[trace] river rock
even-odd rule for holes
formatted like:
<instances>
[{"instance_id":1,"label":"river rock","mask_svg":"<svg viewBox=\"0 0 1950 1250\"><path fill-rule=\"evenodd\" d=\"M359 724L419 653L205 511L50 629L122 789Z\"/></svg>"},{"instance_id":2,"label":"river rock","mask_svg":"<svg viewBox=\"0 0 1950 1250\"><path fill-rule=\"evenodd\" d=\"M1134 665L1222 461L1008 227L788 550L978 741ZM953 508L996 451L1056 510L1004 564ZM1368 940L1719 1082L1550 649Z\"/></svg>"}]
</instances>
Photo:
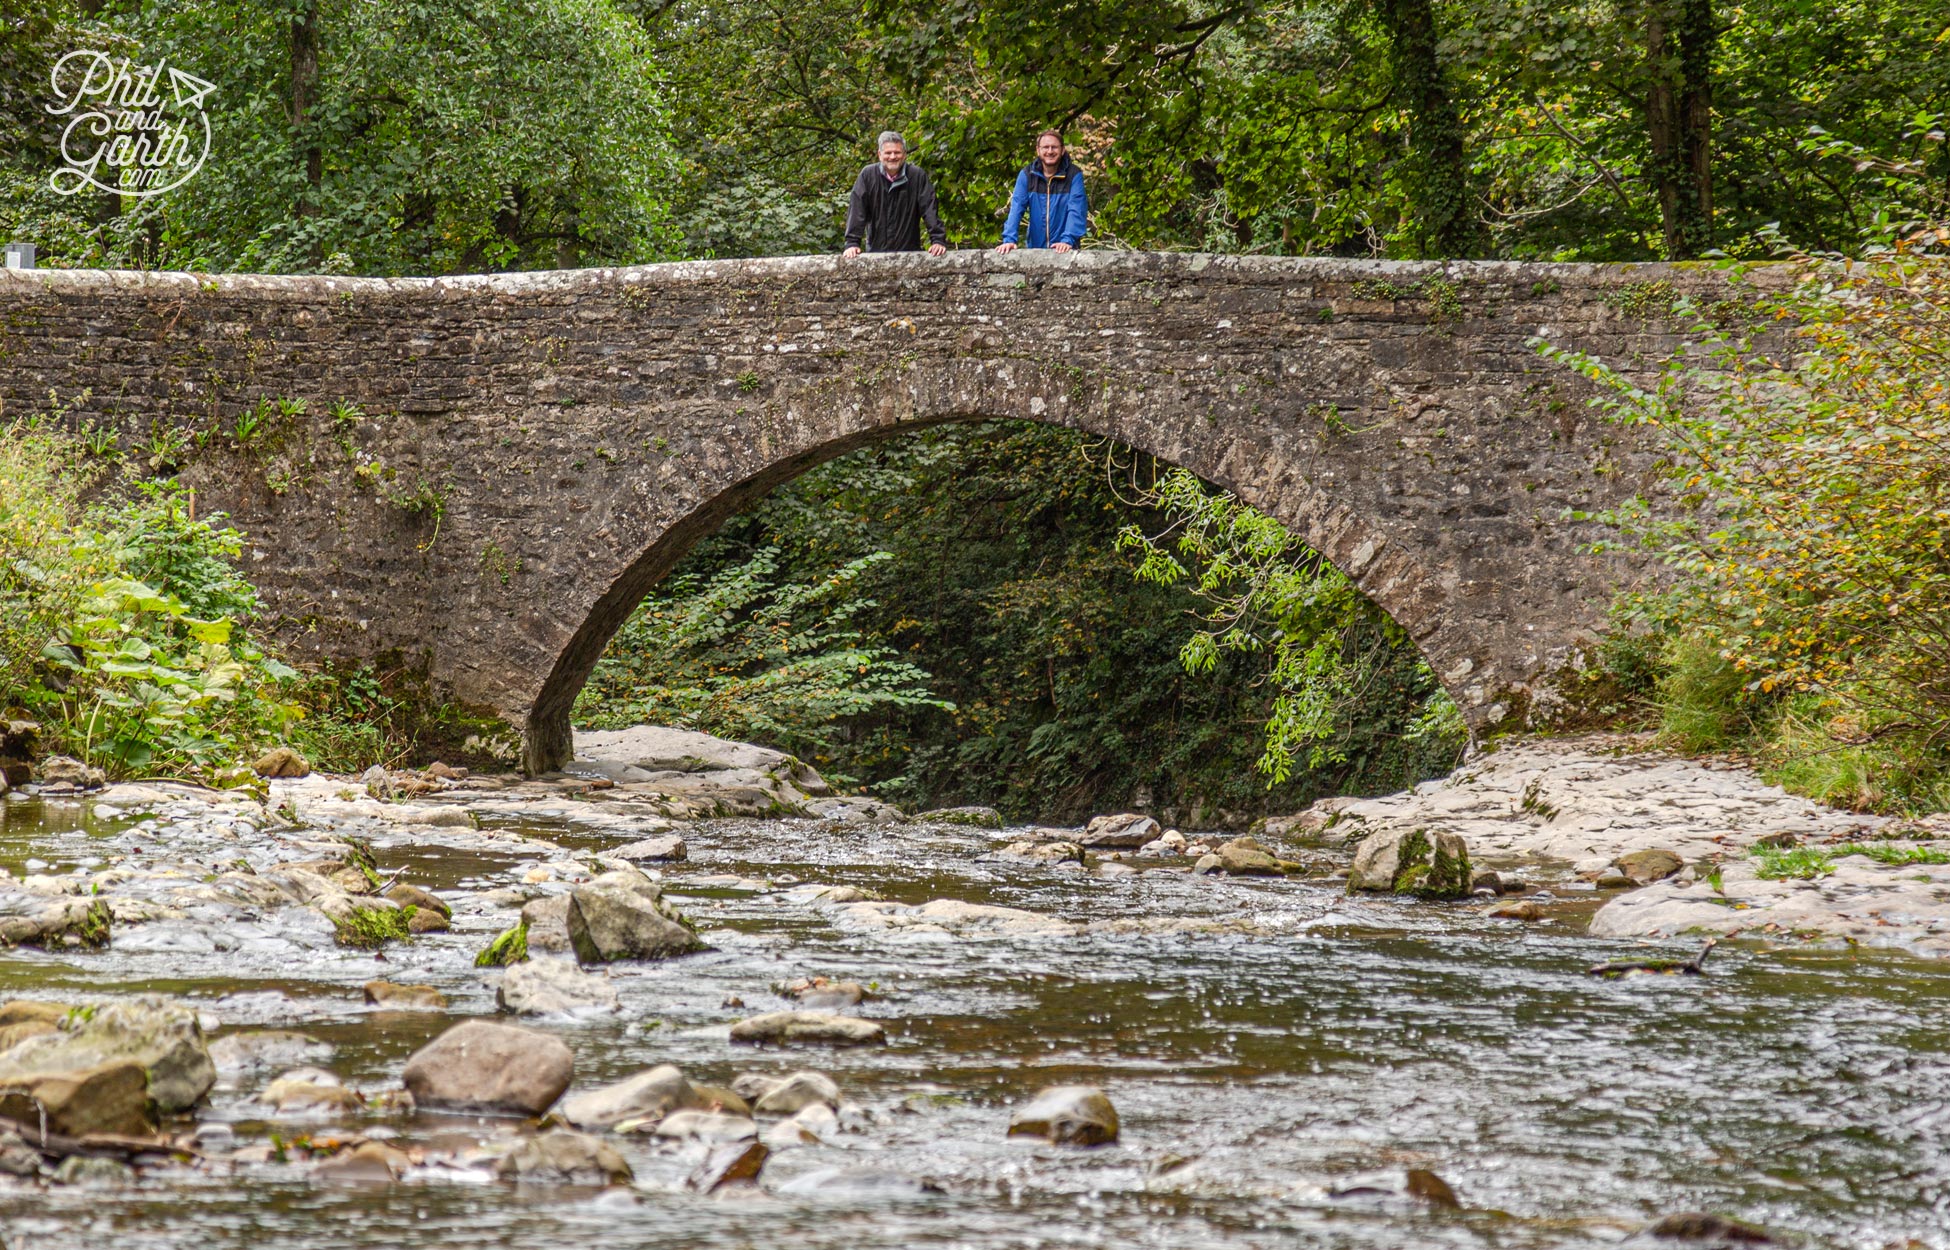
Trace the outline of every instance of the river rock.
<instances>
[{"instance_id":1,"label":"river rock","mask_svg":"<svg viewBox=\"0 0 1950 1250\"><path fill-rule=\"evenodd\" d=\"M196 1012L152 995L100 1005L66 1017L59 1031L27 1039L0 1057L0 1083L31 1075L77 1071L122 1061L135 1062L147 1072L148 1096L163 1113L184 1111L195 1105L216 1082L216 1068L208 1053Z\"/></svg>"},{"instance_id":2,"label":"river rock","mask_svg":"<svg viewBox=\"0 0 1950 1250\"><path fill-rule=\"evenodd\" d=\"M107 946L111 940L113 917L111 903L101 898L44 898L30 890L25 894L9 892L0 884L0 905L13 914L0 914L0 947L31 945L52 949L66 947L97 949Z\"/></svg>"},{"instance_id":3,"label":"river rock","mask_svg":"<svg viewBox=\"0 0 1950 1250\"><path fill-rule=\"evenodd\" d=\"M521 910L521 920L527 927L527 949L532 952L571 954L574 949L569 937L568 924L569 895L564 894L533 900L524 904Z\"/></svg>"},{"instance_id":4,"label":"river rock","mask_svg":"<svg viewBox=\"0 0 1950 1250\"><path fill-rule=\"evenodd\" d=\"M819 1168L792 1178L779 1186L777 1192L781 1194L870 1199L908 1198L917 1199L933 1198L945 1192L939 1184L886 1170L868 1167L837 1167Z\"/></svg>"},{"instance_id":5,"label":"river rock","mask_svg":"<svg viewBox=\"0 0 1950 1250\"><path fill-rule=\"evenodd\" d=\"M210 1043L208 1052L218 1072L227 1077L265 1070L283 1070L302 1065L319 1063L329 1059L334 1051L333 1045L301 1032L282 1030L253 1030L223 1036Z\"/></svg>"},{"instance_id":6,"label":"river rock","mask_svg":"<svg viewBox=\"0 0 1950 1250\"><path fill-rule=\"evenodd\" d=\"M774 984L774 990L782 996L796 1001L804 1010L829 1010L854 1006L869 997L866 988L853 981L834 982L822 975Z\"/></svg>"},{"instance_id":7,"label":"river rock","mask_svg":"<svg viewBox=\"0 0 1950 1250\"><path fill-rule=\"evenodd\" d=\"M397 883L385 890L385 897L402 906L412 906L422 911L432 911L443 917L451 917L451 907L443 900L423 888L405 883Z\"/></svg>"},{"instance_id":8,"label":"river rock","mask_svg":"<svg viewBox=\"0 0 1950 1250\"><path fill-rule=\"evenodd\" d=\"M1063 920L1022 909L972 903L951 899L936 899L916 906L890 901L871 901L848 904L837 908L833 919L839 927L857 930L889 930L916 935L948 935L964 937L1047 935L1059 936L1077 933L1077 927Z\"/></svg>"},{"instance_id":9,"label":"river rock","mask_svg":"<svg viewBox=\"0 0 1950 1250\"><path fill-rule=\"evenodd\" d=\"M992 807L980 806L959 806L922 812L914 817L915 821L995 829L1002 829L1005 825L1005 820L1001 813Z\"/></svg>"},{"instance_id":10,"label":"river rock","mask_svg":"<svg viewBox=\"0 0 1950 1250\"><path fill-rule=\"evenodd\" d=\"M0 1004L0 1054L27 1038L57 1031L72 1009L68 1004L35 1000L17 999Z\"/></svg>"},{"instance_id":11,"label":"river rock","mask_svg":"<svg viewBox=\"0 0 1950 1250\"><path fill-rule=\"evenodd\" d=\"M886 1040L884 1028L876 1022L819 1011L779 1011L742 1020L731 1026L730 1037L733 1042L752 1044L781 1044L814 1043L837 1045L861 1045L884 1044Z\"/></svg>"},{"instance_id":12,"label":"river rock","mask_svg":"<svg viewBox=\"0 0 1950 1250\"><path fill-rule=\"evenodd\" d=\"M1546 913L1539 904L1530 900L1517 900L1494 905L1484 913L1491 918L1518 920L1528 922L1535 922L1544 919Z\"/></svg>"},{"instance_id":13,"label":"river rock","mask_svg":"<svg viewBox=\"0 0 1950 1250\"><path fill-rule=\"evenodd\" d=\"M661 1120L654 1129L655 1135L664 1139L701 1141L714 1144L740 1141L758 1136L753 1118L700 1110L683 1110L673 1112Z\"/></svg>"},{"instance_id":14,"label":"river rock","mask_svg":"<svg viewBox=\"0 0 1950 1250\"><path fill-rule=\"evenodd\" d=\"M743 1143L733 1143L713 1151L687 1179L688 1187L702 1193L712 1193L726 1187L740 1185L755 1185L770 1152L768 1147L758 1140Z\"/></svg>"},{"instance_id":15,"label":"river rock","mask_svg":"<svg viewBox=\"0 0 1950 1250\"><path fill-rule=\"evenodd\" d=\"M841 1102L841 1095L837 1084L825 1074L814 1071L801 1071L793 1073L771 1085L755 1101L754 1110L759 1113L785 1116L794 1115L808 1106L821 1105L837 1110Z\"/></svg>"},{"instance_id":16,"label":"river rock","mask_svg":"<svg viewBox=\"0 0 1950 1250\"><path fill-rule=\"evenodd\" d=\"M1349 871L1348 890L1386 892L1436 899L1467 897L1472 877L1466 845L1461 837L1445 831L1419 828L1410 830L1391 829L1376 833L1362 840Z\"/></svg>"},{"instance_id":17,"label":"river rock","mask_svg":"<svg viewBox=\"0 0 1950 1250\"><path fill-rule=\"evenodd\" d=\"M101 769L87 765L69 756L58 755L47 758L40 763L38 770L40 783L45 787L65 787L72 790L89 790L102 788L106 783L105 775Z\"/></svg>"},{"instance_id":18,"label":"river rock","mask_svg":"<svg viewBox=\"0 0 1950 1250\"><path fill-rule=\"evenodd\" d=\"M281 746L272 749L258 758L252 766L252 770L260 777L268 779L303 778L310 774L311 768L304 756L288 746Z\"/></svg>"},{"instance_id":19,"label":"river rock","mask_svg":"<svg viewBox=\"0 0 1950 1250\"><path fill-rule=\"evenodd\" d=\"M1085 1086L1059 1086L1044 1088L1028 1105L1014 1111L1009 1122L1008 1135L1041 1137L1054 1143L1091 1146L1116 1142L1119 1132L1118 1118L1110 1099L1098 1088Z\"/></svg>"},{"instance_id":20,"label":"river rock","mask_svg":"<svg viewBox=\"0 0 1950 1250\"><path fill-rule=\"evenodd\" d=\"M136 1173L129 1164L117 1159L84 1155L72 1155L62 1160L55 1170L52 1178L56 1183L90 1188L132 1185L136 1182Z\"/></svg>"},{"instance_id":21,"label":"river rock","mask_svg":"<svg viewBox=\"0 0 1950 1250\"><path fill-rule=\"evenodd\" d=\"M1648 848L1625 853L1612 861L1613 866L1625 876L1631 885L1644 886L1675 875L1683 866L1683 859L1677 852L1664 848Z\"/></svg>"},{"instance_id":22,"label":"river rock","mask_svg":"<svg viewBox=\"0 0 1950 1250\"><path fill-rule=\"evenodd\" d=\"M316 1166L312 1173L321 1179L343 1183L391 1183L404 1173L410 1165L410 1158L403 1152L382 1142L368 1141L334 1155Z\"/></svg>"},{"instance_id":23,"label":"river rock","mask_svg":"<svg viewBox=\"0 0 1950 1250\"><path fill-rule=\"evenodd\" d=\"M494 1171L498 1178L526 1183L594 1185L625 1184L634 1179L631 1169L614 1147L596 1136L558 1128L531 1138L497 1161Z\"/></svg>"},{"instance_id":24,"label":"river rock","mask_svg":"<svg viewBox=\"0 0 1950 1250\"><path fill-rule=\"evenodd\" d=\"M703 944L691 929L665 910L657 884L633 872L609 872L570 892L567 913L567 931L577 959L586 964L628 959L659 960L703 949Z\"/></svg>"},{"instance_id":25,"label":"river rock","mask_svg":"<svg viewBox=\"0 0 1950 1250\"><path fill-rule=\"evenodd\" d=\"M1081 845L1091 848L1139 848L1159 835L1160 827L1155 819L1138 814L1125 813L1093 817L1086 827L1080 841Z\"/></svg>"},{"instance_id":26,"label":"river rock","mask_svg":"<svg viewBox=\"0 0 1950 1250\"><path fill-rule=\"evenodd\" d=\"M567 1122L579 1128L602 1131L630 1121L649 1123L658 1122L673 1111L702 1109L703 1101L693 1086L676 1066L663 1064L639 1072L619 1082L578 1093L563 1100L557 1113Z\"/></svg>"},{"instance_id":27,"label":"river rock","mask_svg":"<svg viewBox=\"0 0 1950 1250\"><path fill-rule=\"evenodd\" d=\"M366 982L363 988L365 1002L386 1008L409 1010L444 1010L449 1004L447 996L432 985L404 985L382 980Z\"/></svg>"},{"instance_id":28,"label":"river rock","mask_svg":"<svg viewBox=\"0 0 1950 1250\"><path fill-rule=\"evenodd\" d=\"M1710 1242L1717 1246L1774 1244L1776 1239L1760 1227L1719 1214L1699 1212L1679 1212L1666 1215L1642 1229L1643 1236L1664 1241Z\"/></svg>"},{"instance_id":29,"label":"river rock","mask_svg":"<svg viewBox=\"0 0 1950 1250\"><path fill-rule=\"evenodd\" d=\"M29 1127L36 1135L43 1120L49 1132L69 1136L97 1133L145 1135L156 1131L149 1112L148 1074L141 1064L125 1059L86 1068L0 1075L0 1116Z\"/></svg>"},{"instance_id":30,"label":"river rock","mask_svg":"<svg viewBox=\"0 0 1950 1250\"><path fill-rule=\"evenodd\" d=\"M993 857L1042 864L1054 864L1066 862L1082 863L1085 856L1084 847L1073 841L1035 842L1024 841L1012 843L993 853Z\"/></svg>"},{"instance_id":31,"label":"river rock","mask_svg":"<svg viewBox=\"0 0 1950 1250\"><path fill-rule=\"evenodd\" d=\"M478 1020L455 1025L409 1058L402 1077L417 1105L462 1110L496 1110L538 1115L549 1108L571 1083L574 1069L573 1054L560 1040L530 1030Z\"/></svg>"},{"instance_id":32,"label":"river rock","mask_svg":"<svg viewBox=\"0 0 1950 1250\"><path fill-rule=\"evenodd\" d=\"M760 1135L760 1140L774 1151L817 1143L838 1127L838 1118L833 1109L822 1103L812 1103L798 1112L773 1124Z\"/></svg>"},{"instance_id":33,"label":"river rock","mask_svg":"<svg viewBox=\"0 0 1950 1250\"><path fill-rule=\"evenodd\" d=\"M1215 852L1226 875L1238 876L1243 875L1272 876L1285 875L1281 861L1266 851L1257 841L1249 837L1241 837L1220 845Z\"/></svg>"},{"instance_id":34,"label":"river rock","mask_svg":"<svg viewBox=\"0 0 1950 1250\"><path fill-rule=\"evenodd\" d=\"M356 1112L363 1108L364 1103L355 1092L343 1086L335 1077L312 1070L301 1070L280 1077L269 1084L259 1096L259 1100L282 1114L297 1112Z\"/></svg>"},{"instance_id":35,"label":"river rock","mask_svg":"<svg viewBox=\"0 0 1950 1250\"><path fill-rule=\"evenodd\" d=\"M605 857L634 862L680 862L687 860L687 846L684 839L676 834L635 841L604 852Z\"/></svg>"},{"instance_id":36,"label":"river rock","mask_svg":"<svg viewBox=\"0 0 1950 1250\"><path fill-rule=\"evenodd\" d=\"M497 990L497 1002L501 1010L520 1015L538 1015L617 1010L620 1004L617 993L608 976L584 971L571 961L554 958L532 958L528 961L509 966Z\"/></svg>"}]
</instances>

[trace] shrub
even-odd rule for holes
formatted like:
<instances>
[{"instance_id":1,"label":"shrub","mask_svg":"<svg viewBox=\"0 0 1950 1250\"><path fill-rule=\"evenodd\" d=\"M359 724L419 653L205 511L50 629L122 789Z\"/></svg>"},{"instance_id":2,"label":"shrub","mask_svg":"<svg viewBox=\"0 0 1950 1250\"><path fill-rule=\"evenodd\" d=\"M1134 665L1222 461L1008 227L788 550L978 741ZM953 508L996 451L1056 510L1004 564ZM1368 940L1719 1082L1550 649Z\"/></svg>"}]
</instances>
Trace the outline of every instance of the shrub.
<instances>
[{"instance_id":1,"label":"shrub","mask_svg":"<svg viewBox=\"0 0 1950 1250\"><path fill-rule=\"evenodd\" d=\"M297 672L256 646L247 630L258 603L254 591L233 565L242 537L218 518L194 518L186 490L170 482L126 482L114 468L89 465L73 439L37 422L21 422L0 434L0 701L41 720L48 745L123 774L140 771L215 774L263 741L273 740L300 712L291 697ZM84 505L87 490L102 490L105 502Z\"/></svg>"}]
</instances>

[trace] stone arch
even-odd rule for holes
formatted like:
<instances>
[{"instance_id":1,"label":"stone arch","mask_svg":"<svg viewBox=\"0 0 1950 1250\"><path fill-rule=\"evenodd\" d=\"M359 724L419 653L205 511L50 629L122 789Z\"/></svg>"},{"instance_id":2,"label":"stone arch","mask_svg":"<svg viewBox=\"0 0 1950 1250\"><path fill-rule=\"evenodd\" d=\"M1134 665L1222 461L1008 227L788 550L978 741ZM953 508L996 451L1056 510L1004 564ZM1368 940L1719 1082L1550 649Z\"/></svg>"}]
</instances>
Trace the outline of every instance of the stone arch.
<instances>
[{"instance_id":1,"label":"stone arch","mask_svg":"<svg viewBox=\"0 0 1950 1250\"><path fill-rule=\"evenodd\" d=\"M838 385L805 387L772 403L760 439L727 442L727 455L680 516L648 538L640 554L624 563L587 608L572 605L550 634L567 637L524 717L523 765L531 772L558 768L570 757L572 705L612 637L650 590L695 546L754 501L812 468L856 450L927 428L956 422L1015 420L1069 427L1117 442L1189 470L1230 490L1245 502L1274 516L1342 571L1410 634L1439 671L1466 675L1475 669L1474 638L1445 628L1447 597L1439 580L1416 556L1311 483L1283 438L1228 436L1201 422L1158 424L1147 399L1152 384L1120 383L1018 359L975 358L883 371Z\"/></svg>"}]
</instances>

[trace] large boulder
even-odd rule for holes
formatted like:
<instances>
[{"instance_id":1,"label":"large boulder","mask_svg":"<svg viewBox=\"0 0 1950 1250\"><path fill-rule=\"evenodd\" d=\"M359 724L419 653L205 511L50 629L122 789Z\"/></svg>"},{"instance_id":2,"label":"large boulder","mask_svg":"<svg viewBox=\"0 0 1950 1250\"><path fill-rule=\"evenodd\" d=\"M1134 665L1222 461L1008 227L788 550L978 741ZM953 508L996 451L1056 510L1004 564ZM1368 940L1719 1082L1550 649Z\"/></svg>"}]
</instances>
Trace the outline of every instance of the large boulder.
<instances>
[{"instance_id":1,"label":"large boulder","mask_svg":"<svg viewBox=\"0 0 1950 1250\"><path fill-rule=\"evenodd\" d=\"M578 1093L563 1100L558 1112L562 1119L580 1129L605 1130L630 1121L653 1123L678 1110L704 1109L705 1103L693 1086L676 1066L664 1064L640 1072L619 1082Z\"/></svg>"},{"instance_id":2,"label":"large boulder","mask_svg":"<svg viewBox=\"0 0 1950 1250\"><path fill-rule=\"evenodd\" d=\"M1125 813L1095 817L1087 825L1079 841L1085 848L1140 848L1158 836L1161 830L1156 820L1139 814Z\"/></svg>"},{"instance_id":3,"label":"large boulder","mask_svg":"<svg viewBox=\"0 0 1950 1250\"><path fill-rule=\"evenodd\" d=\"M525 1029L483 1021L467 1021L454 1026L409 1058L402 1077L416 1105L461 1110L506 1111L538 1116L556 1101L572 1082L575 1062L569 1048L558 1039Z\"/></svg>"},{"instance_id":4,"label":"large boulder","mask_svg":"<svg viewBox=\"0 0 1950 1250\"><path fill-rule=\"evenodd\" d=\"M1412 829L1388 829L1371 835L1361 842L1349 871L1348 890L1393 893L1431 899L1463 898L1469 895L1472 877L1467 848L1462 838L1450 832L1417 827Z\"/></svg>"},{"instance_id":5,"label":"large boulder","mask_svg":"<svg viewBox=\"0 0 1950 1250\"><path fill-rule=\"evenodd\" d=\"M1628 852L1617 857L1611 864L1634 886L1645 886L1677 874L1685 864L1678 852L1663 848L1645 848Z\"/></svg>"},{"instance_id":6,"label":"large boulder","mask_svg":"<svg viewBox=\"0 0 1950 1250\"><path fill-rule=\"evenodd\" d=\"M605 873L570 893L566 920L569 938L577 959L586 964L619 960L658 960L703 949L703 944L685 922L663 903L659 885L633 870Z\"/></svg>"},{"instance_id":7,"label":"large boulder","mask_svg":"<svg viewBox=\"0 0 1950 1250\"><path fill-rule=\"evenodd\" d=\"M543 1015L616 1010L619 1006L618 995L608 976L583 971L571 961L553 958L536 958L509 966L497 991L497 1002L502 1010L519 1015Z\"/></svg>"},{"instance_id":8,"label":"large boulder","mask_svg":"<svg viewBox=\"0 0 1950 1250\"><path fill-rule=\"evenodd\" d=\"M134 1063L145 1071L148 1096L163 1113L183 1112L196 1104L216 1082L216 1068L208 1052L196 1012L157 996L145 996L70 1012L57 1031L29 1038L0 1057L0 1084L11 1084L29 1077L55 1073L71 1073L122 1062Z\"/></svg>"},{"instance_id":9,"label":"large boulder","mask_svg":"<svg viewBox=\"0 0 1950 1250\"><path fill-rule=\"evenodd\" d=\"M630 1182L633 1178L631 1169L614 1147L597 1137L566 1130L553 1130L527 1140L496 1162L496 1177L526 1183L599 1185Z\"/></svg>"},{"instance_id":10,"label":"large boulder","mask_svg":"<svg viewBox=\"0 0 1950 1250\"><path fill-rule=\"evenodd\" d=\"M1091 1146L1116 1142L1119 1132L1119 1121L1111 1100L1099 1089L1087 1086L1056 1086L1042 1089L1032 1101L1012 1114L1008 1129L1008 1136L1036 1136L1055 1143Z\"/></svg>"},{"instance_id":11,"label":"large boulder","mask_svg":"<svg viewBox=\"0 0 1950 1250\"><path fill-rule=\"evenodd\" d=\"M156 1130L149 1113L148 1075L142 1065L128 1060L118 1060L90 1068L0 1076L0 1116L26 1127L36 1135L43 1124L48 1132L68 1136L96 1133L144 1135Z\"/></svg>"}]
</instances>

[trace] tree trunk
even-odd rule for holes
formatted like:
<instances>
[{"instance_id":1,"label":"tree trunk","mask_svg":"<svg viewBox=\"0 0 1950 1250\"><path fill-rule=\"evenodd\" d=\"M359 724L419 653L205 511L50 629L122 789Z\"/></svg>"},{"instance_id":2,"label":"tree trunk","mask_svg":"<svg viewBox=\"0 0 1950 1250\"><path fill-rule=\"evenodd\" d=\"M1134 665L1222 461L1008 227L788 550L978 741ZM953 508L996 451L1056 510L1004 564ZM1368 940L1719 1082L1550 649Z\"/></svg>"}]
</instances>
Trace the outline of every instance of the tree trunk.
<instances>
[{"instance_id":1,"label":"tree trunk","mask_svg":"<svg viewBox=\"0 0 1950 1250\"><path fill-rule=\"evenodd\" d=\"M318 7L316 0L310 0L293 20L291 36L291 120L294 137L304 164L306 190L302 193L294 210L298 217L315 216L318 211L319 192L322 185L322 150L310 129L311 115L316 103L319 76L317 23Z\"/></svg>"},{"instance_id":2,"label":"tree trunk","mask_svg":"<svg viewBox=\"0 0 1950 1250\"><path fill-rule=\"evenodd\" d=\"M1425 257L1457 258L1481 253L1483 246L1479 224L1471 210L1465 130L1438 55L1438 35L1431 0L1381 0L1381 11L1390 39L1395 90L1406 99L1410 112L1410 195L1416 220L1417 251Z\"/></svg>"},{"instance_id":3,"label":"tree trunk","mask_svg":"<svg viewBox=\"0 0 1950 1250\"><path fill-rule=\"evenodd\" d=\"M1711 0L1652 0L1646 11L1646 50L1649 82L1645 110L1651 157L1650 171L1659 195L1666 258L1672 260L1695 259L1713 246L1711 161L1712 157L1712 63L1717 41Z\"/></svg>"}]
</instances>

